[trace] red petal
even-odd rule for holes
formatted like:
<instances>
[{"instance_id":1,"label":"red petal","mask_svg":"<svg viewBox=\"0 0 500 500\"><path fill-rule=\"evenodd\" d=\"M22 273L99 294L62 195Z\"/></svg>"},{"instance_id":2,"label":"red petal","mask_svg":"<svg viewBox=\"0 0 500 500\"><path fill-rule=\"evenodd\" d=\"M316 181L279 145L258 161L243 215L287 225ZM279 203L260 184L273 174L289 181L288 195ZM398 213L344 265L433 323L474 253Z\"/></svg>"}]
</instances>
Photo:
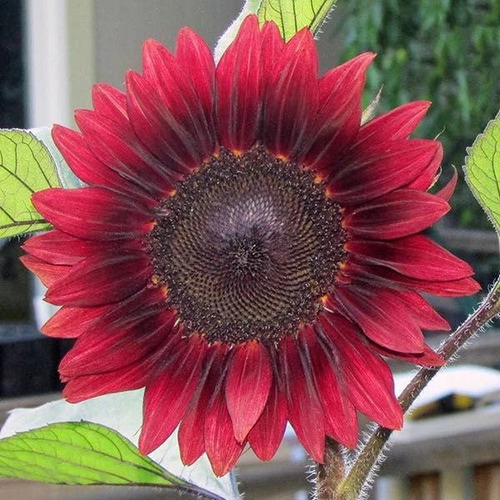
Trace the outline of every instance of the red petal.
<instances>
[{"instance_id":1,"label":"red petal","mask_svg":"<svg viewBox=\"0 0 500 500\"><path fill-rule=\"evenodd\" d=\"M393 292L400 296L400 300L406 306L410 313L418 323L421 328L429 330L442 330L446 331L450 330L450 326L446 320L441 317L425 299L415 292L406 292L401 291L397 292Z\"/></svg>"},{"instance_id":2,"label":"red petal","mask_svg":"<svg viewBox=\"0 0 500 500\"><path fill-rule=\"evenodd\" d=\"M315 462L322 462L324 458L325 434L325 417L316 390L312 373L312 362L308 357L307 345L305 341L298 345L291 337L286 337L279 346L280 364L279 371L283 375L285 396L287 400L289 420L295 431L299 440Z\"/></svg>"},{"instance_id":3,"label":"red petal","mask_svg":"<svg viewBox=\"0 0 500 500\"><path fill-rule=\"evenodd\" d=\"M318 82L317 78L318 64L316 50L311 32L306 28L300 31L286 44L273 68L273 76L269 79L265 94L262 137L268 148L274 155L297 158L306 153L309 147L315 125L314 120L319 101Z\"/></svg>"},{"instance_id":4,"label":"red petal","mask_svg":"<svg viewBox=\"0 0 500 500\"><path fill-rule=\"evenodd\" d=\"M170 133L174 133L182 143L178 145L186 150L190 156L198 163L207 158L214 152L214 140L213 129L208 124L206 114L199 97L190 80L176 58L159 42L153 40L149 40L144 43L143 52L143 63L144 77L150 82L162 101L161 108L164 120L169 123ZM198 73L202 68L197 68ZM206 76L211 77L211 72Z\"/></svg>"},{"instance_id":5,"label":"red petal","mask_svg":"<svg viewBox=\"0 0 500 500\"><path fill-rule=\"evenodd\" d=\"M318 131L306 159L314 169L329 168L347 144L351 142L358 132L361 119L361 99L365 81L366 71L375 57L374 53L365 53L333 69L324 75L319 81L319 95L320 109L317 116Z\"/></svg>"},{"instance_id":6,"label":"red petal","mask_svg":"<svg viewBox=\"0 0 500 500\"><path fill-rule=\"evenodd\" d=\"M433 168L435 173L438 167L435 163L436 156L441 147L438 142L427 140L412 140L408 141L400 141L382 142L368 151L362 148L355 149L347 156L338 160L342 168L337 168L334 175L329 183L328 188L333 194L334 198L341 203L348 205L356 205L378 197L410 183L421 174ZM414 185L410 187L417 189Z\"/></svg>"},{"instance_id":7,"label":"red petal","mask_svg":"<svg viewBox=\"0 0 500 500\"><path fill-rule=\"evenodd\" d=\"M102 240L115 240L140 237L144 234L152 218L147 212L138 205L137 201L120 195L103 188L92 187L77 189L70 189L54 188L34 193L32 199L34 205L56 228L78 238Z\"/></svg>"},{"instance_id":8,"label":"red petal","mask_svg":"<svg viewBox=\"0 0 500 500\"><path fill-rule=\"evenodd\" d=\"M78 263L86 257L98 252L101 253L116 252L122 249L123 244L121 243L84 240L76 238L56 230L30 237L23 245L23 249L31 255L52 264L59 265L74 265Z\"/></svg>"},{"instance_id":9,"label":"red petal","mask_svg":"<svg viewBox=\"0 0 500 500\"><path fill-rule=\"evenodd\" d=\"M76 176L84 182L91 185L107 187L121 193L130 194L135 198L145 203L150 203L150 196L142 189L138 189L137 185L132 184L116 172L112 171L97 158L88 147L82 135L75 131L55 124L52 130L52 136L55 143Z\"/></svg>"},{"instance_id":10,"label":"red petal","mask_svg":"<svg viewBox=\"0 0 500 500\"><path fill-rule=\"evenodd\" d=\"M328 320L325 315L320 315L319 320L324 331L330 339L333 348L337 351L341 364L342 375L347 384L351 400L359 410L380 425L392 429L401 429L403 422L403 412L394 394L394 385L391 371L384 361L359 340L355 328L346 320L339 316L329 315Z\"/></svg>"},{"instance_id":11,"label":"red petal","mask_svg":"<svg viewBox=\"0 0 500 500\"><path fill-rule=\"evenodd\" d=\"M109 310L109 306L105 306L94 308L86 308L66 307L66 306L59 309L41 328L42 333L50 337L63 338L74 338L78 337L88 330L97 319Z\"/></svg>"},{"instance_id":12,"label":"red petal","mask_svg":"<svg viewBox=\"0 0 500 500\"><path fill-rule=\"evenodd\" d=\"M154 355L155 351L165 348L169 341L172 341L173 335L172 330L174 321L164 324L160 318L156 317L138 318L135 324L131 324L128 328L122 330L110 331L95 329L87 332L79 337L72 349L68 352L59 365L59 371L64 380L80 376L118 370L147 357Z\"/></svg>"},{"instance_id":13,"label":"red petal","mask_svg":"<svg viewBox=\"0 0 500 500\"><path fill-rule=\"evenodd\" d=\"M388 290L372 288L369 293L359 286L337 287L335 294L347 313L348 318L359 325L365 335L373 341L389 349L399 352L416 353L422 352L424 341L421 330L408 312L400 297L396 294Z\"/></svg>"},{"instance_id":14,"label":"red petal","mask_svg":"<svg viewBox=\"0 0 500 500\"><path fill-rule=\"evenodd\" d=\"M188 28L184 28L180 30L177 39L177 43L175 56L180 69L185 74L188 81L190 81L197 94L204 111L208 123L212 123L212 111L214 98L215 78L215 68L212 53L205 41L195 32Z\"/></svg>"},{"instance_id":15,"label":"red petal","mask_svg":"<svg viewBox=\"0 0 500 500\"><path fill-rule=\"evenodd\" d=\"M358 423L356 409L349 399L348 389L342 381L336 366L338 362L332 357L332 352L325 350L325 347L318 342L317 333L310 328L306 328L308 338L307 342L310 350L316 388L324 410L326 432L336 440L346 446L352 448L356 446L358 435Z\"/></svg>"},{"instance_id":16,"label":"red petal","mask_svg":"<svg viewBox=\"0 0 500 500\"><path fill-rule=\"evenodd\" d=\"M151 288L144 288L131 297L116 304L94 307L73 307L65 306L58 310L40 330L48 336L65 338L70 337L77 337L91 329L106 330L126 328L135 321L154 315L163 315L168 321L171 315L175 315L175 311L165 310L165 295L161 289Z\"/></svg>"},{"instance_id":17,"label":"red petal","mask_svg":"<svg viewBox=\"0 0 500 500\"><path fill-rule=\"evenodd\" d=\"M353 233L364 238L385 240L399 238L420 232L435 223L449 211L450 207L445 201L436 196L425 192L406 189L400 189L376 199L371 203L353 209L345 214L345 223Z\"/></svg>"},{"instance_id":18,"label":"red petal","mask_svg":"<svg viewBox=\"0 0 500 500\"><path fill-rule=\"evenodd\" d=\"M192 400L183 417L179 429L178 438L182 462L187 465L194 463L202 454L205 450L205 438L204 433L207 410L212 397L215 391L220 389L222 382L224 360L227 350L223 346L214 344L209 348L202 376Z\"/></svg>"},{"instance_id":19,"label":"red petal","mask_svg":"<svg viewBox=\"0 0 500 500\"><path fill-rule=\"evenodd\" d=\"M439 296L444 296L455 297L475 294L482 288L473 278L467 278L442 282L440 281L429 281L411 278L394 271L386 267L378 266L373 266L358 262L354 255L350 260L344 271L345 276L352 281L357 280L368 283L371 287L374 283L391 288L397 288L412 289L420 292L424 292Z\"/></svg>"},{"instance_id":20,"label":"red petal","mask_svg":"<svg viewBox=\"0 0 500 500\"><path fill-rule=\"evenodd\" d=\"M238 442L243 442L249 432L260 416L266 404L273 377L271 362L267 347L256 341L251 341L237 347L228 367L228 373L226 381L225 393L228 410L233 424L234 434Z\"/></svg>"},{"instance_id":21,"label":"red petal","mask_svg":"<svg viewBox=\"0 0 500 500\"><path fill-rule=\"evenodd\" d=\"M262 41L261 62L263 85L265 89L268 86L269 80L273 72L277 60L279 60L281 53L285 47L285 43L275 22L264 22L262 29Z\"/></svg>"},{"instance_id":22,"label":"red petal","mask_svg":"<svg viewBox=\"0 0 500 500\"><path fill-rule=\"evenodd\" d=\"M46 287L50 287L60 279L67 275L71 268L70 266L53 265L30 255L25 255L20 257L20 259L27 269L34 273Z\"/></svg>"},{"instance_id":23,"label":"red petal","mask_svg":"<svg viewBox=\"0 0 500 500\"><path fill-rule=\"evenodd\" d=\"M458 175L457 171L455 167L453 167L453 175L449 182L439 191L434 195L448 202L451 198L455 190L458 180Z\"/></svg>"},{"instance_id":24,"label":"red petal","mask_svg":"<svg viewBox=\"0 0 500 500\"><path fill-rule=\"evenodd\" d=\"M159 350L156 357L149 357L118 370L102 373L78 377L68 381L63 391L63 395L70 403L75 403L98 396L112 393L138 389L144 387L149 381L156 370L159 361L159 357L163 354L163 350Z\"/></svg>"},{"instance_id":25,"label":"red petal","mask_svg":"<svg viewBox=\"0 0 500 500\"><path fill-rule=\"evenodd\" d=\"M146 388L144 400L144 421L139 443L140 452L147 455L160 446L171 434L179 423L189 403L200 380L202 363L204 357L206 353L206 342L198 336L193 335L187 340L183 339L177 348L175 353L171 354L168 367L153 380Z\"/></svg>"},{"instance_id":26,"label":"red petal","mask_svg":"<svg viewBox=\"0 0 500 500\"><path fill-rule=\"evenodd\" d=\"M170 170L177 172L180 176L188 174L194 168L200 166L205 154L196 143L196 138L184 127L184 122L173 115L162 98L158 93L156 87L148 80L129 70L126 76L128 111L134 131L146 148ZM183 96L176 96L177 100Z\"/></svg>"},{"instance_id":27,"label":"red petal","mask_svg":"<svg viewBox=\"0 0 500 500\"><path fill-rule=\"evenodd\" d=\"M421 122L431 104L429 101L416 101L407 103L399 107L381 115L371 120L361 127L355 142L355 146L365 143L367 145L375 145L382 141L407 139Z\"/></svg>"},{"instance_id":28,"label":"red petal","mask_svg":"<svg viewBox=\"0 0 500 500\"><path fill-rule=\"evenodd\" d=\"M216 476L222 476L229 472L235 465L243 450L246 442L240 443L235 439L233 432L233 425L221 390L213 399L207 411L204 430L206 452Z\"/></svg>"},{"instance_id":29,"label":"red petal","mask_svg":"<svg viewBox=\"0 0 500 500\"><path fill-rule=\"evenodd\" d=\"M97 84L93 86L92 95L93 104L96 111L101 115L105 116L119 124L127 126L129 125L129 121L126 106L126 97L125 93L108 84Z\"/></svg>"},{"instance_id":30,"label":"red petal","mask_svg":"<svg viewBox=\"0 0 500 500\"><path fill-rule=\"evenodd\" d=\"M443 149L441 144L437 142L438 146L434 156L424 169L420 173L418 177L407 184L407 188L419 190L426 191L436 182L438 176L438 172L443 159Z\"/></svg>"},{"instance_id":31,"label":"red petal","mask_svg":"<svg viewBox=\"0 0 500 500\"><path fill-rule=\"evenodd\" d=\"M177 179L175 172L170 171L147 151L138 140L129 123L118 123L104 116L92 111L78 109L75 113L75 119L92 151L102 163L135 186L136 190L143 191L149 194L152 200L159 199L171 190Z\"/></svg>"},{"instance_id":32,"label":"red petal","mask_svg":"<svg viewBox=\"0 0 500 500\"><path fill-rule=\"evenodd\" d=\"M257 130L260 120L261 92L262 92L260 59L261 43L261 38L257 16L248 16L243 22L236 38L223 55L217 67L216 73L217 83L217 109L219 138L222 145L232 150L239 151L244 151L250 148L257 138Z\"/></svg>"},{"instance_id":33,"label":"red petal","mask_svg":"<svg viewBox=\"0 0 500 500\"><path fill-rule=\"evenodd\" d=\"M211 395L208 388L204 387L198 390L199 394L195 394L195 398L184 414L179 429L178 439L181 457L182 462L186 465L191 465L205 452L204 433L204 425L207 407Z\"/></svg>"},{"instance_id":34,"label":"red petal","mask_svg":"<svg viewBox=\"0 0 500 500\"><path fill-rule=\"evenodd\" d=\"M253 450L259 459L264 460L270 460L275 454L282 440L286 425L287 409L286 401L284 396L279 389L277 384L274 380L271 387L266 405L255 425L248 434L248 440Z\"/></svg>"},{"instance_id":35,"label":"red petal","mask_svg":"<svg viewBox=\"0 0 500 500\"><path fill-rule=\"evenodd\" d=\"M468 277L473 274L473 269L465 262L459 259L446 250L422 235L415 235L388 242L373 241L369 242L361 241L350 241L346 246L348 251L355 254L369 264L382 265L409 277L432 281L447 281L456 280Z\"/></svg>"},{"instance_id":36,"label":"red petal","mask_svg":"<svg viewBox=\"0 0 500 500\"><path fill-rule=\"evenodd\" d=\"M148 279L152 275L148 259L139 254L123 254L117 256L104 258L99 255L90 257L73 267L65 277L52 285L46 295L46 300L54 304L84 307L98 306L115 303L127 298L145 286Z\"/></svg>"},{"instance_id":37,"label":"red petal","mask_svg":"<svg viewBox=\"0 0 500 500\"><path fill-rule=\"evenodd\" d=\"M447 362L442 358L428 346L424 344L424 351L420 354L409 354L394 352L377 345L373 343L372 348L381 355L402 361L411 363L422 366L434 367L438 367L442 366Z\"/></svg>"}]
</instances>

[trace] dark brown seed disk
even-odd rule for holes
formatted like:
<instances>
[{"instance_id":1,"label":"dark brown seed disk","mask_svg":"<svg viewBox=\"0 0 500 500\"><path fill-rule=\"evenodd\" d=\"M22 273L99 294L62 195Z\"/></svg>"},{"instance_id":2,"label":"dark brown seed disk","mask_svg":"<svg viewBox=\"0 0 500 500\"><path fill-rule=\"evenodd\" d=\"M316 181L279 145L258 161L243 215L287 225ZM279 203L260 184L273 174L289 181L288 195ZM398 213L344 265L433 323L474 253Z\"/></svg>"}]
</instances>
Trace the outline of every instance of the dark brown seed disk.
<instances>
[{"instance_id":1,"label":"dark brown seed disk","mask_svg":"<svg viewBox=\"0 0 500 500\"><path fill-rule=\"evenodd\" d=\"M224 149L199 170L179 183L176 194L163 202L157 213L157 224L149 237L154 271L160 278L160 284L167 286L169 305L175 308L188 333L200 332L211 342L235 343L258 339L266 343L274 343L284 336L297 334L300 322L312 322L318 313L318 299L331 290L340 264L345 258L344 244L346 237L339 206L325 196L324 186L315 182L313 173L291 162L285 162L273 156L262 146L257 146L242 155L236 155Z\"/></svg>"}]
</instances>

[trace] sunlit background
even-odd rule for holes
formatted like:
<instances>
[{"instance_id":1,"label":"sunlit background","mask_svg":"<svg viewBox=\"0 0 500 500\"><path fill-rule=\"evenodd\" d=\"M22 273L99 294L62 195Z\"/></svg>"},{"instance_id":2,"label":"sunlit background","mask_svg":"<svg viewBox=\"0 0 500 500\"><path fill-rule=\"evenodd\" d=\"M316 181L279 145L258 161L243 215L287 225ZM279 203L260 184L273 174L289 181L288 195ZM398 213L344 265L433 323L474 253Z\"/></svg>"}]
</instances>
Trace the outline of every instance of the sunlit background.
<instances>
[{"instance_id":1,"label":"sunlit background","mask_svg":"<svg viewBox=\"0 0 500 500\"><path fill-rule=\"evenodd\" d=\"M368 105L382 88L378 112L385 111L410 100L432 100L434 104L416 135L441 138L446 152L442 175L443 182L452 177L454 164L460 175L459 189L452 200L453 212L433 230L433 237L474 266L485 289L494 280L498 267L498 240L486 218L466 187L461 170L467 148L500 107L500 0L339 0L338 8L318 38L322 71L365 50L379 53L369 73L363 105ZM141 43L147 38L158 38L173 50L177 31L186 24L197 30L212 46L241 8L242 0L0 0L0 128L42 127L55 123L73 126L72 109L90 107L90 90L94 82L106 82L122 87L125 71L130 68L140 69ZM458 369L440 377L418 406L403 432L395 434L391 452L381 470L372 498L379 500L500 500L500 332L494 327L470 345L457 362ZM57 365L71 343L41 337L37 327L51 311L39 301L43 291L18 262L21 240L0 241L0 424L9 408L36 405L59 396ZM248 452L242 457L238 474L246 499L308 499L310 465L291 431L272 463L260 463ZM97 488L65 488L3 479L0 483L0 498L49 499L133 498L145 499L178 497L152 490ZM453 326L458 325L474 307L480 297L435 302ZM404 387L406 365L393 365L398 374L397 387ZM429 332L428 342L436 348L444 336Z\"/></svg>"}]
</instances>

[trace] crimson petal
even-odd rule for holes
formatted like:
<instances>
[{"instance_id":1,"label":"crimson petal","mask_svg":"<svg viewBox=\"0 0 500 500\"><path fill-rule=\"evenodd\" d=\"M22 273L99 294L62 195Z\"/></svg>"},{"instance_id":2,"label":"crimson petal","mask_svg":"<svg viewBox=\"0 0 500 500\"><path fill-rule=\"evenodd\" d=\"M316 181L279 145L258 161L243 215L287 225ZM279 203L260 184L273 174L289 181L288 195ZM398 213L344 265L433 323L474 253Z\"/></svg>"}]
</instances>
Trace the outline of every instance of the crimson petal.
<instances>
[{"instance_id":1,"label":"crimson petal","mask_svg":"<svg viewBox=\"0 0 500 500\"><path fill-rule=\"evenodd\" d=\"M439 176L438 172L443 158L443 149L441 143L437 143L438 147L435 152L434 156L428 163L421 171L418 176L406 185L408 188L413 189L419 190L426 191L436 182Z\"/></svg>"},{"instance_id":2,"label":"crimson petal","mask_svg":"<svg viewBox=\"0 0 500 500\"><path fill-rule=\"evenodd\" d=\"M372 348L381 355L402 361L422 366L431 367L439 367L444 365L447 362L428 346L424 344L424 349L422 353L414 354L395 352L384 348L376 344L372 344Z\"/></svg>"},{"instance_id":3,"label":"crimson petal","mask_svg":"<svg viewBox=\"0 0 500 500\"><path fill-rule=\"evenodd\" d=\"M175 57L180 69L191 83L199 98L208 123L211 123L213 100L214 102L215 74L215 67L211 51L205 41L195 32L188 28L182 28L178 35Z\"/></svg>"},{"instance_id":4,"label":"crimson petal","mask_svg":"<svg viewBox=\"0 0 500 500\"><path fill-rule=\"evenodd\" d=\"M59 309L41 328L42 333L50 337L63 338L77 338L88 330L96 320L108 311L111 306L106 306L87 308L83 308L64 306Z\"/></svg>"},{"instance_id":5,"label":"crimson petal","mask_svg":"<svg viewBox=\"0 0 500 500\"><path fill-rule=\"evenodd\" d=\"M192 397L201 377L203 359L206 353L206 342L200 337L193 335L187 340L183 340L170 355L169 364L162 373L158 374L146 388L144 399L144 421L139 443L139 448L143 454L148 454L160 446L170 435L178 425Z\"/></svg>"},{"instance_id":6,"label":"crimson petal","mask_svg":"<svg viewBox=\"0 0 500 500\"><path fill-rule=\"evenodd\" d=\"M366 263L360 262L353 256L350 261L344 272L347 278L353 280L358 280L367 283L371 286L375 283L391 288L402 288L428 293L439 296L455 297L476 294L482 287L472 278L464 278L455 280L441 281L428 281L424 279L417 279L406 276L386 267L374 265L367 265Z\"/></svg>"},{"instance_id":7,"label":"crimson petal","mask_svg":"<svg viewBox=\"0 0 500 500\"><path fill-rule=\"evenodd\" d=\"M362 287L350 286L348 287L338 287L335 292L338 300L346 310L347 316L352 322L357 323L368 338L384 347L398 352L413 353L418 353L422 352L424 341L421 330L408 312L404 304L396 294L391 291L383 289L373 289L372 293L367 293ZM395 326L395 318L397 318L397 326Z\"/></svg>"},{"instance_id":8,"label":"crimson petal","mask_svg":"<svg viewBox=\"0 0 500 500\"><path fill-rule=\"evenodd\" d=\"M335 317L320 315L319 321L324 331L330 339L332 347L338 354L343 361L341 368L343 377L348 385L350 399L359 410L380 425L392 429L401 429L403 421L403 412L394 394L394 390L392 374L386 363L359 340L354 327L345 319L337 315Z\"/></svg>"},{"instance_id":9,"label":"crimson petal","mask_svg":"<svg viewBox=\"0 0 500 500\"><path fill-rule=\"evenodd\" d=\"M332 167L339 154L356 135L359 129L361 118L361 97L365 81L365 73L376 55L372 53L365 53L331 70L319 80L319 96L320 108L316 118L318 130L315 135L313 143L306 157L306 163L310 164L316 170L321 170Z\"/></svg>"},{"instance_id":10,"label":"crimson petal","mask_svg":"<svg viewBox=\"0 0 500 500\"><path fill-rule=\"evenodd\" d=\"M346 213L345 224L355 234L364 238L389 240L406 236L420 232L433 224L443 217L450 209L449 205L442 199L437 196L424 192L406 189L400 189L381 197L366 205L354 208Z\"/></svg>"},{"instance_id":11,"label":"crimson petal","mask_svg":"<svg viewBox=\"0 0 500 500\"><path fill-rule=\"evenodd\" d=\"M145 256L138 254L123 254L117 256L105 258L100 255L90 257L73 267L64 278L51 285L46 295L46 300L57 305L62 305L82 307L98 306L115 303L127 298L145 286L146 282L151 275L150 262ZM89 287L92 287L92 294L89 294Z\"/></svg>"},{"instance_id":12,"label":"crimson petal","mask_svg":"<svg viewBox=\"0 0 500 500\"><path fill-rule=\"evenodd\" d=\"M311 355L312 364L317 391L325 414L325 427L326 433L345 446L352 448L356 446L358 435L358 423L356 410L348 397L349 389L342 380L339 371L336 367L336 360L332 357L332 352L318 341L322 333L309 327L303 331L308 333L307 341Z\"/></svg>"},{"instance_id":13,"label":"crimson petal","mask_svg":"<svg viewBox=\"0 0 500 500\"><path fill-rule=\"evenodd\" d=\"M429 101L417 101L404 104L369 121L361 127L355 141L355 145L358 146L363 143L370 145L375 145L381 141L407 139L421 122L431 104Z\"/></svg>"},{"instance_id":14,"label":"crimson petal","mask_svg":"<svg viewBox=\"0 0 500 500\"><path fill-rule=\"evenodd\" d=\"M453 167L453 173L452 177L444 187L439 191L435 193L435 197L436 196L448 202L451 198L455 190L458 180L458 175L457 171L455 167Z\"/></svg>"},{"instance_id":15,"label":"crimson petal","mask_svg":"<svg viewBox=\"0 0 500 500\"><path fill-rule=\"evenodd\" d=\"M307 344L303 341L300 346L291 337L285 337L281 342L279 349L279 370L284 380L284 391L288 408L288 418L296 433L299 440L313 459L318 462L322 462L324 458L325 434L325 417L315 388L310 361L306 359L304 349L307 350Z\"/></svg>"},{"instance_id":16,"label":"crimson petal","mask_svg":"<svg viewBox=\"0 0 500 500\"><path fill-rule=\"evenodd\" d=\"M154 356L147 357L137 363L132 364L118 370L96 374L80 376L69 380L62 379L63 382L67 382L62 394L66 400L71 403L77 403L95 397L107 394L139 389L147 385L156 369L160 359L163 354L163 350L159 349Z\"/></svg>"},{"instance_id":17,"label":"crimson petal","mask_svg":"<svg viewBox=\"0 0 500 500\"><path fill-rule=\"evenodd\" d=\"M109 170L114 171L135 186L137 190L145 191L150 195L151 199L155 200L169 192L176 181L176 174L170 171L149 153L139 142L128 122L118 123L98 113L87 110L78 110L75 114L75 119L89 145L89 147L100 161L107 166Z\"/></svg>"},{"instance_id":18,"label":"crimson petal","mask_svg":"<svg viewBox=\"0 0 500 500\"><path fill-rule=\"evenodd\" d=\"M309 147L315 125L314 120L319 101L318 83L317 78L318 65L316 52L311 32L305 27L295 35L286 45L280 54L280 58L275 64L265 92L262 138L270 151L277 156L298 159L305 153Z\"/></svg>"},{"instance_id":19,"label":"crimson petal","mask_svg":"<svg viewBox=\"0 0 500 500\"><path fill-rule=\"evenodd\" d=\"M287 414L287 406L286 401L276 382L272 382L267 402L258 420L248 434L248 441L256 455L262 460L270 460L275 454L282 440L286 426Z\"/></svg>"},{"instance_id":20,"label":"crimson petal","mask_svg":"<svg viewBox=\"0 0 500 500\"><path fill-rule=\"evenodd\" d=\"M170 111L153 84L133 71L129 71L126 76L127 96L127 106L133 129L141 141L151 153L173 172L177 172L180 176L188 174L199 165L202 159L194 142L194 138Z\"/></svg>"},{"instance_id":21,"label":"crimson petal","mask_svg":"<svg viewBox=\"0 0 500 500\"><path fill-rule=\"evenodd\" d=\"M223 396L223 392L219 391L212 399L212 401L207 411L204 429L205 443L206 452L216 476L223 476L233 468L241 454L244 448L245 442L240 443L236 439L233 433L233 425Z\"/></svg>"},{"instance_id":22,"label":"crimson petal","mask_svg":"<svg viewBox=\"0 0 500 500\"><path fill-rule=\"evenodd\" d=\"M26 252L33 256L55 265L75 265L85 258L95 253L99 253L103 254L120 251L122 247L121 243L117 242L107 242L79 239L64 233L56 230L52 230L29 238L22 247ZM137 246L132 243L132 247Z\"/></svg>"},{"instance_id":23,"label":"crimson petal","mask_svg":"<svg viewBox=\"0 0 500 500\"><path fill-rule=\"evenodd\" d=\"M23 263L25 267L35 274L46 287L49 287L53 285L60 279L67 275L71 270L70 266L53 265L30 255L25 255L19 258Z\"/></svg>"},{"instance_id":24,"label":"crimson petal","mask_svg":"<svg viewBox=\"0 0 500 500\"><path fill-rule=\"evenodd\" d=\"M137 324L133 324L127 329L112 331L103 331L95 329L79 337L74 345L61 362L59 368L60 374L67 379L83 375L113 371L134 363L144 358L158 349L160 343L166 345L171 334L173 323L162 324L157 317L151 318L141 318L141 335L137 335Z\"/></svg>"},{"instance_id":25,"label":"crimson petal","mask_svg":"<svg viewBox=\"0 0 500 500\"><path fill-rule=\"evenodd\" d=\"M410 313L418 323L421 328L429 330L441 330L446 331L450 330L450 326L446 320L440 316L424 298L415 292L405 291L393 291L393 293L399 295L401 303L403 303Z\"/></svg>"},{"instance_id":26,"label":"crimson petal","mask_svg":"<svg viewBox=\"0 0 500 500\"><path fill-rule=\"evenodd\" d=\"M143 56L143 64L144 76L157 91L162 101L163 117L182 143L176 145L184 148L188 152L187 156L194 158L198 162L207 158L214 152L214 134L207 121L204 109L198 95L183 69L178 63L178 59L174 56L161 44L154 40L149 40L144 43Z\"/></svg>"},{"instance_id":27,"label":"crimson petal","mask_svg":"<svg viewBox=\"0 0 500 500\"><path fill-rule=\"evenodd\" d=\"M92 93L92 97L94 108L99 114L107 117L117 123L129 127L129 122L126 105L126 97L125 93L110 85L106 84L97 84L93 86Z\"/></svg>"},{"instance_id":28,"label":"crimson petal","mask_svg":"<svg viewBox=\"0 0 500 500\"><path fill-rule=\"evenodd\" d=\"M347 245L348 251L354 253L366 263L385 266L406 276L423 280L436 281L448 281L461 279L469 277L473 274L472 268L465 262L459 259L423 235L415 235L387 242L379 241L366 242L359 240L350 241Z\"/></svg>"},{"instance_id":29,"label":"crimson petal","mask_svg":"<svg viewBox=\"0 0 500 500\"><path fill-rule=\"evenodd\" d=\"M270 76L272 75L276 61L280 58L281 53L285 47L285 43L277 26L274 22L265 22L262 28L262 42L261 63L263 83L263 88L268 88Z\"/></svg>"},{"instance_id":30,"label":"crimson petal","mask_svg":"<svg viewBox=\"0 0 500 500\"><path fill-rule=\"evenodd\" d=\"M72 189L52 188L34 193L32 197L33 203L39 212L58 229L78 238L101 240L120 240L128 238L133 238L143 235L151 222L151 215L139 206L137 201L98 187L89 187L78 189ZM81 213L85 214L85 224L82 224Z\"/></svg>"},{"instance_id":31,"label":"crimson petal","mask_svg":"<svg viewBox=\"0 0 500 500\"><path fill-rule=\"evenodd\" d=\"M242 442L245 438L260 416L266 404L272 381L272 373L271 360L267 348L258 341L251 341L237 347L229 364L225 390L227 405L233 424L234 432L237 441Z\"/></svg>"},{"instance_id":32,"label":"crimson petal","mask_svg":"<svg viewBox=\"0 0 500 500\"><path fill-rule=\"evenodd\" d=\"M118 173L110 169L99 160L89 148L86 142L81 134L68 128L58 125L54 125L52 132L52 138L64 157L71 169L79 179L90 185L106 187L118 192L131 195L146 203L150 203L150 197L148 193L142 189L138 189L138 185L133 185Z\"/></svg>"},{"instance_id":33,"label":"crimson petal","mask_svg":"<svg viewBox=\"0 0 500 500\"><path fill-rule=\"evenodd\" d=\"M436 154L441 148L440 144L434 141L426 140L412 140L410 141L400 141L384 142L367 150L363 148L358 148L339 160L339 164L343 168L337 168L328 185L328 189L336 200L348 206L366 202L404 186L408 184L424 172L432 170L434 175L439 165L435 163Z\"/></svg>"},{"instance_id":34,"label":"crimson petal","mask_svg":"<svg viewBox=\"0 0 500 500\"><path fill-rule=\"evenodd\" d=\"M257 138L257 130L260 120L260 105L262 88L261 81L260 55L261 51L261 37L256 16L250 16L245 19L235 40L225 52L216 68L217 88L217 108L219 139L222 145L234 151L244 151L250 148Z\"/></svg>"}]
</instances>

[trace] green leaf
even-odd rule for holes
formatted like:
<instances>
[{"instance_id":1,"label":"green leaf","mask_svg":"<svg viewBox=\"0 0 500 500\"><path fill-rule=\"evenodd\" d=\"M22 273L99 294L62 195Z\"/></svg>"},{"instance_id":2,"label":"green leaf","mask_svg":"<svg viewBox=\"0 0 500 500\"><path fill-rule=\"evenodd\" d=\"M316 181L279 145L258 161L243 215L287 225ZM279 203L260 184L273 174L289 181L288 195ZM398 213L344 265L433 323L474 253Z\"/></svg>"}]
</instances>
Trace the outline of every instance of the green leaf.
<instances>
[{"instance_id":1,"label":"green leaf","mask_svg":"<svg viewBox=\"0 0 500 500\"><path fill-rule=\"evenodd\" d=\"M277 24L284 39L288 40L304 27L308 27L313 33L317 32L330 12L336 4L336 0L262 0L257 13L261 23L268 21L273 21Z\"/></svg>"},{"instance_id":2,"label":"green leaf","mask_svg":"<svg viewBox=\"0 0 500 500\"><path fill-rule=\"evenodd\" d=\"M64 400L53 401L35 408L21 408L10 411L7 420L0 431L0 441L30 430L44 427L50 424L65 422L89 422L110 428L126 438L132 443L134 451L138 453L136 448L142 423L142 416L143 390L136 390L100 396L78 403L69 403ZM177 432L175 432L156 450L148 457L162 468L189 485L190 490L210 498L223 498L227 500L241 500L233 473L221 477L215 477L207 457L204 453L192 466L185 466L181 460Z\"/></svg>"},{"instance_id":3,"label":"green leaf","mask_svg":"<svg viewBox=\"0 0 500 500\"><path fill-rule=\"evenodd\" d=\"M0 130L0 237L9 237L26 233L50 228L50 224L36 211L31 202L31 195L35 192L59 185L53 160L45 145L28 131L13 129Z\"/></svg>"},{"instance_id":4,"label":"green leaf","mask_svg":"<svg viewBox=\"0 0 500 500\"><path fill-rule=\"evenodd\" d=\"M246 0L242 10L238 16L223 34L217 42L214 52L215 62L219 61L222 55L234 39L245 17L251 14L257 14L261 24L267 21L273 21L277 24L284 39L288 40L302 28L307 27L314 33L317 33L323 23L336 4L336 0Z\"/></svg>"},{"instance_id":5,"label":"green leaf","mask_svg":"<svg viewBox=\"0 0 500 500\"><path fill-rule=\"evenodd\" d=\"M26 479L58 484L89 485L132 485L153 486L165 488L174 488L195 493L206 498L220 499L221 497L196 487L171 474L149 458L141 455L138 449L128 440L110 428L87 422L68 422L52 424L48 426L22 433L0 440L0 476Z\"/></svg>"},{"instance_id":6,"label":"green leaf","mask_svg":"<svg viewBox=\"0 0 500 500\"><path fill-rule=\"evenodd\" d=\"M498 234L500 235L500 111L494 119L489 122L482 134L478 135L472 146L467 151L467 155L464 169L466 180L471 190L493 224Z\"/></svg>"},{"instance_id":7,"label":"green leaf","mask_svg":"<svg viewBox=\"0 0 500 500\"><path fill-rule=\"evenodd\" d=\"M169 474L147 457L141 456L130 442L109 428L86 422L59 423L22 433L0 440L0 476L16 477L60 484L80 484L84 485L95 484L145 484L169 486L182 482Z\"/></svg>"}]
</instances>

